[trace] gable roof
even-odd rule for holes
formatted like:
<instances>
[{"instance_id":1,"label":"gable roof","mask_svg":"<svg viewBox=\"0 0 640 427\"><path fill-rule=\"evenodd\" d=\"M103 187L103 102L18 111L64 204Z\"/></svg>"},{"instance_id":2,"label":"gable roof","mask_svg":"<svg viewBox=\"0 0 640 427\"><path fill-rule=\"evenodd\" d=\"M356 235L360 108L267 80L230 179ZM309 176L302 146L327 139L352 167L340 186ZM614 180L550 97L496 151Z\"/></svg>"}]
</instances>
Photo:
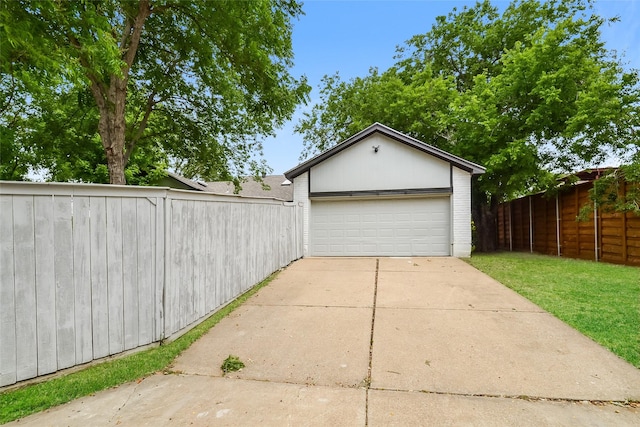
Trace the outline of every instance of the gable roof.
<instances>
[{"instance_id":1,"label":"gable roof","mask_svg":"<svg viewBox=\"0 0 640 427\"><path fill-rule=\"evenodd\" d=\"M307 171L314 166L337 154L343 150L374 134L376 132L409 146L452 164L457 167L474 175L478 175L485 172L485 168L479 165L461 158L411 137L377 122L333 147L319 154L291 169L285 173L286 178L292 179Z\"/></svg>"}]
</instances>

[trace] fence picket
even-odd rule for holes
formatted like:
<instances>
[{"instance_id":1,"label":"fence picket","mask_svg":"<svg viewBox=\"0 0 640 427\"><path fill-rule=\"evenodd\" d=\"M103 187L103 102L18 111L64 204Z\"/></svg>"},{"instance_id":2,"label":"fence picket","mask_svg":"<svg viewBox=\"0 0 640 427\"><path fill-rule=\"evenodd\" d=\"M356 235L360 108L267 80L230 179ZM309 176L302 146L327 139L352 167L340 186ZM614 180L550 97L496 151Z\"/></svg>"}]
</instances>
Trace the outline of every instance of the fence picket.
<instances>
[{"instance_id":1,"label":"fence picket","mask_svg":"<svg viewBox=\"0 0 640 427\"><path fill-rule=\"evenodd\" d=\"M106 202L107 236L106 240L108 265L107 282L108 314L109 323L108 327L109 333L109 354L116 354L124 350L124 308L123 259L123 241L126 237L123 235L122 224L122 199L113 197L107 197Z\"/></svg>"},{"instance_id":2,"label":"fence picket","mask_svg":"<svg viewBox=\"0 0 640 427\"><path fill-rule=\"evenodd\" d=\"M13 197L6 195L0 195L0 303L0 387L17 382L16 345L15 277L14 270L14 244Z\"/></svg>"},{"instance_id":3,"label":"fence picket","mask_svg":"<svg viewBox=\"0 0 640 427\"><path fill-rule=\"evenodd\" d=\"M92 335L93 359L98 359L109 355L109 320L107 283L108 269L107 248L106 197L90 197L90 216L91 250L90 254L91 288Z\"/></svg>"},{"instance_id":4,"label":"fence picket","mask_svg":"<svg viewBox=\"0 0 640 427\"><path fill-rule=\"evenodd\" d=\"M90 218L90 198L73 196L72 200L73 252L74 257L73 264L73 275L75 304L74 305L76 364L87 363L93 359L92 313L91 256L91 244L92 240Z\"/></svg>"},{"instance_id":5,"label":"fence picket","mask_svg":"<svg viewBox=\"0 0 640 427\"><path fill-rule=\"evenodd\" d=\"M35 253L34 230L34 213L33 196L18 196L14 198L13 209L14 228L15 280L16 345L17 379L22 380L37 376L37 329L35 311L36 303Z\"/></svg>"},{"instance_id":6,"label":"fence picket","mask_svg":"<svg viewBox=\"0 0 640 427\"><path fill-rule=\"evenodd\" d=\"M140 239L138 231L137 210L138 205L136 199L122 199L121 203L122 233L121 240L123 249L122 252L122 272L124 283L122 295L123 323L123 343L124 349L131 349L139 346L139 311L150 302L143 299L139 301L138 287L139 289L139 270L141 266L138 259L138 248L146 243Z\"/></svg>"},{"instance_id":7,"label":"fence picket","mask_svg":"<svg viewBox=\"0 0 640 427\"><path fill-rule=\"evenodd\" d=\"M54 258L47 255L55 252L54 241L54 230L57 235L64 234L62 230L56 230L54 223L54 201L52 196L35 196L34 201L35 239L35 247L36 311L38 362L38 375L44 375L58 370L58 361L56 355L56 351L58 347L57 336L57 325L64 324L66 313L57 313L56 307L60 304L51 304L50 301L54 301L58 298L64 298L65 292L60 292L56 296L56 283L59 279L56 273ZM63 331L61 338L62 343L66 337ZM72 288L73 282L69 284L62 284ZM74 352L70 352L70 355L75 356ZM60 276L65 275L60 270ZM60 235L60 241L64 240ZM58 216L56 211L56 221Z\"/></svg>"},{"instance_id":8,"label":"fence picket","mask_svg":"<svg viewBox=\"0 0 640 427\"><path fill-rule=\"evenodd\" d=\"M73 280L73 268L74 258L71 197L55 196L54 201L54 229L55 247L54 251L56 294L56 315L58 350L58 369L74 366L76 359L75 318L75 292Z\"/></svg>"},{"instance_id":9,"label":"fence picket","mask_svg":"<svg viewBox=\"0 0 640 427\"><path fill-rule=\"evenodd\" d=\"M137 291L131 295L138 304L138 310L134 312L137 330L136 339L133 343L132 347L143 345L153 341L153 330L155 302L153 297L154 293L154 252L157 248L155 241L155 222L151 203L145 199L136 199L136 215L135 219L136 229L137 253L135 254L137 259L137 271L135 272L137 280Z\"/></svg>"}]
</instances>

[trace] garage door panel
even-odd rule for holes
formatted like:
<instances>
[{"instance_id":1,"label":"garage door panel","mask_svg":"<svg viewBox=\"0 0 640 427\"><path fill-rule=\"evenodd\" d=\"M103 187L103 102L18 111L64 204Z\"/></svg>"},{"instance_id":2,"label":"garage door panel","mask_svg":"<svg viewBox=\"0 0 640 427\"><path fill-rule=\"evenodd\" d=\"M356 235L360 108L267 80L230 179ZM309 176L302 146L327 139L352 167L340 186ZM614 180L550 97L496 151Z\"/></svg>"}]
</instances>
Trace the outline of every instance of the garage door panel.
<instances>
[{"instance_id":1,"label":"garage door panel","mask_svg":"<svg viewBox=\"0 0 640 427\"><path fill-rule=\"evenodd\" d=\"M342 215L330 215L328 219L328 223L330 224L337 223L344 223L346 222L344 216Z\"/></svg>"},{"instance_id":2,"label":"garage door panel","mask_svg":"<svg viewBox=\"0 0 640 427\"><path fill-rule=\"evenodd\" d=\"M441 237L446 237L448 234L448 229L442 228L434 228L431 233L432 236Z\"/></svg>"},{"instance_id":3,"label":"garage door panel","mask_svg":"<svg viewBox=\"0 0 640 427\"><path fill-rule=\"evenodd\" d=\"M448 222L448 218L446 217L444 213L432 213L432 217L431 220L436 221L440 221L443 223L444 223Z\"/></svg>"},{"instance_id":4,"label":"garage door panel","mask_svg":"<svg viewBox=\"0 0 640 427\"><path fill-rule=\"evenodd\" d=\"M393 237L393 229L391 228L378 229L379 237L384 238L388 238Z\"/></svg>"},{"instance_id":5,"label":"garage door panel","mask_svg":"<svg viewBox=\"0 0 640 427\"><path fill-rule=\"evenodd\" d=\"M427 222L431 220L428 213L419 212L417 213L413 213L412 216L412 220L418 222L416 221L420 221Z\"/></svg>"},{"instance_id":6,"label":"garage door panel","mask_svg":"<svg viewBox=\"0 0 640 427\"><path fill-rule=\"evenodd\" d=\"M419 243L415 245L417 249L417 250L422 251L428 251L429 249L428 245L424 244L419 244Z\"/></svg>"},{"instance_id":7,"label":"garage door panel","mask_svg":"<svg viewBox=\"0 0 640 427\"><path fill-rule=\"evenodd\" d=\"M411 223L412 221L412 214L410 213L401 213L395 215L395 221L399 223L405 222L406 223Z\"/></svg>"},{"instance_id":8,"label":"garage door panel","mask_svg":"<svg viewBox=\"0 0 640 427\"><path fill-rule=\"evenodd\" d=\"M330 201L313 201L311 207L310 230L310 243L311 255L320 256L353 256L394 255L403 256L416 255L433 256L450 254L450 233L449 220L450 202L448 196L439 198Z\"/></svg>"},{"instance_id":9,"label":"garage door panel","mask_svg":"<svg viewBox=\"0 0 640 427\"><path fill-rule=\"evenodd\" d=\"M413 236L417 238L427 238L429 235L429 230L425 228L420 228L412 230L412 232Z\"/></svg>"},{"instance_id":10,"label":"garage door panel","mask_svg":"<svg viewBox=\"0 0 640 427\"><path fill-rule=\"evenodd\" d=\"M362 231L362 237L367 238L373 238L377 237L377 231L376 229L368 228L363 230Z\"/></svg>"},{"instance_id":11,"label":"garage door panel","mask_svg":"<svg viewBox=\"0 0 640 427\"><path fill-rule=\"evenodd\" d=\"M412 247L411 245L407 244L397 244L394 249L395 249L396 252L405 253L411 251Z\"/></svg>"},{"instance_id":12,"label":"garage door panel","mask_svg":"<svg viewBox=\"0 0 640 427\"><path fill-rule=\"evenodd\" d=\"M363 216L362 214L361 221L362 223L377 224L379 221L378 215L374 214L364 214Z\"/></svg>"},{"instance_id":13,"label":"garage door panel","mask_svg":"<svg viewBox=\"0 0 640 427\"><path fill-rule=\"evenodd\" d=\"M316 216L315 219L317 225L327 224L330 222L329 219L328 215L324 215L320 214Z\"/></svg>"}]
</instances>

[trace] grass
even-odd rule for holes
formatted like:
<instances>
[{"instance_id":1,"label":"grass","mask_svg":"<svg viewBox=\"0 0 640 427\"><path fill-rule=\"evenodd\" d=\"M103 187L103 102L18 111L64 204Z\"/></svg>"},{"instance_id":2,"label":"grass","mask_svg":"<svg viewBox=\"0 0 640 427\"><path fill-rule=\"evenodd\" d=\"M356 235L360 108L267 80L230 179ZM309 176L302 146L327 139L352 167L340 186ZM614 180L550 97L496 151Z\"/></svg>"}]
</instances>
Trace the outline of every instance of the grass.
<instances>
[{"instance_id":1,"label":"grass","mask_svg":"<svg viewBox=\"0 0 640 427\"><path fill-rule=\"evenodd\" d=\"M635 366L640 368L640 268L634 267L523 253L499 253L497 254L474 254L469 263L525 297Z\"/></svg>"},{"instance_id":2,"label":"grass","mask_svg":"<svg viewBox=\"0 0 640 427\"><path fill-rule=\"evenodd\" d=\"M220 321L275 278L278 273L275 273L218 311L184 335L172 342L152 349L91 366L85 369L43 382L0 393L0 425L75 399L148 376L156 372L165 370L176 357Z\"/></svg>"}]
</instances>

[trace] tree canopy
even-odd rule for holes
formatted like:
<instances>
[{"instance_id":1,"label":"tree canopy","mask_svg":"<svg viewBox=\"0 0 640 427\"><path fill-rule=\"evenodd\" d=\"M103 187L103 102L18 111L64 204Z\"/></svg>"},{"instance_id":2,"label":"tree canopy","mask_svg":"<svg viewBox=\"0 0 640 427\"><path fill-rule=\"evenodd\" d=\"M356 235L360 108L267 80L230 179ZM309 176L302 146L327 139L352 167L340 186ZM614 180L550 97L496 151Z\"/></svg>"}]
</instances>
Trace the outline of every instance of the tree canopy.
<instances>
[{"instance_id":1,"label":"tree canopy","mask_svg":"<svg viewBox=\"0 0 640 427\"><path fill-rule=\"evenodd\" d=\"M110 183L143 182L156 170L170 165L185 176L215 180L249 172L256 173L267 167L254 156L261 151L260 137L269 134L291 116L296 106L306 100L309 89L304 78L295 78L288 72L292 65L291 21L302 13L301 4L293 0L219 1L140 0L136 1L110 0L72 2L16 0L0 3L0 88L5 100L0 106L1 168L2 178L18 179L24 176L28 167L47 168L52 179L103 182L108 178Z\"/></svg>"},{"instance_id":2,"label":"tree canopy","mask_svg":"<svg viewBox=\"0 0 640 427\"><path fill-rule=\"evenodd\" d=\"M327 148L376 121L385 124L425 142L485 166L488 171L474 182L474 218L488 235L480 247L491 249L492 223L496 202L548 184L556 172L568 171L603 159L609 155L630 155L640 146L638 130L640 106L639 76L637 71L625 71L616 55L605 48L600 29L607 21L593 13L589 4L582 1L551 1L523 0L511 3L502 13L488 1L439 17L428 33L415 36L399 48L395 65L383 72L373 68L367 76L344 81L337 75L325 76L318 103L305 115L296 128L305 138L304 157Z\"/></svg>"}]
</instances>

